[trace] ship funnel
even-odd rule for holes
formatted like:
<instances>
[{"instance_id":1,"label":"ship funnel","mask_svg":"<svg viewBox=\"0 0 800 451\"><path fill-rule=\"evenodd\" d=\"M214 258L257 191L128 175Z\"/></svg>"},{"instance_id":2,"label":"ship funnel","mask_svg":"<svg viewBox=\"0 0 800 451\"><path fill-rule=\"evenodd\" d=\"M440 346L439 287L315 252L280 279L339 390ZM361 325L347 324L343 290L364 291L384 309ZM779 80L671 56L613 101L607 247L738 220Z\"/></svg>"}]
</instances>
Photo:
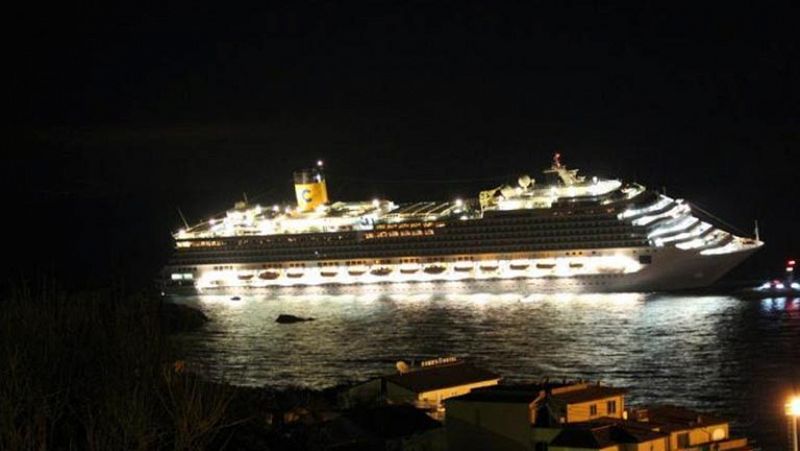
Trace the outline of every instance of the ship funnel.
<instances>
[{"instance_id":1,"label":"ship funnel","mask_svg":"<svg viewBox=\"0 0 800 451\"><path fill-rule=\"evenodd\" d=\"M321 167L298 170L293 175L298 208L301 212L306 212L314 210L318 206L327 203L328 199L326 184L323 172Z\"/></svg>"}]
</instances>

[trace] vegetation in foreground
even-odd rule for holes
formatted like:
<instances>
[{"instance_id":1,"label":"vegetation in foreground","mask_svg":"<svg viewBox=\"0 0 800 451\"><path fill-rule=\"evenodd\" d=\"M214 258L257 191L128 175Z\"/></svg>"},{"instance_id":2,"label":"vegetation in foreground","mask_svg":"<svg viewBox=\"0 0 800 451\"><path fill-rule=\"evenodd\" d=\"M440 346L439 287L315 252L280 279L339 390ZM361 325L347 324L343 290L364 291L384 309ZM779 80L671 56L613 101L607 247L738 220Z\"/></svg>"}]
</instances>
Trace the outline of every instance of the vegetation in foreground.
<instances>
[{"instance_id":1,"label":"vegetation in foreground","mask_svg":"<svg viewBox=\"0 0 800 451\"><path fill-rule=\"evenodd\" d=\"M179 310L157 297L143 294L127 295L115 290L69 295L47 283L32 285L21 283L0 298L0 448L13 450L78 449L98 450L121 449L151 450L248 449L293 448L292 441L285 440L286 428L279 427L292 409L325 410L326 395L299 389L277 392L265 389L238 388L204 381L183 370L180 351L169 337L170 332L196 325L198 315Z\"/></svg>"}]
</instances>

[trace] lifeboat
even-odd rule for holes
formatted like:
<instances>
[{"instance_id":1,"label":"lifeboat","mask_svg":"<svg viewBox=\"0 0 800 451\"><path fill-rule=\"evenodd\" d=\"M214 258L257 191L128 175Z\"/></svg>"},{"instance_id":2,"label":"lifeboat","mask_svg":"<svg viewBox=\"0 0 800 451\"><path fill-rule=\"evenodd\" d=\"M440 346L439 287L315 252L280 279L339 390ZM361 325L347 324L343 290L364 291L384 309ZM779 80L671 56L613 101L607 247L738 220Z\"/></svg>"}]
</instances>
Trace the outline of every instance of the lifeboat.
<instances>
[{"instance_id":1,"label":"lifeboat","mask_svg":"<svg viewBox=\"0 0 800 451\"><path fill-rule=\"evenodd\" d=\"M237 276L238 279L243 281L247 281L251 280L254 276L254 274L250 273L239 273Z\"/></svg>"},{"instance_id":2,"label":"lifeboat","mask_svg":"<svg viewBox=\"0 0 800 451\"><path fill-rule=\"evenodd\" d=\"M367 268L364 266L361 265L357 266L353 266L348 269L348 273L351 275L355 276L362 275L367 272Z\"/></svg>"},{"instance_id":3,"label":"lifeboat","mask_svg":"<svg viewBox=\"0 0 800 451\"><path fill-rule=\"evenodd\" d=\"M446 271L446 267L444 265L440 264L434 264L425 267L424 272L428 274L440 274Z\"/></svg>"},{"instance_id":4,"label":"lifeboat","mask_svg":"<svg viewBox=\"0 0 800 451\"><path fill-rule=\"evenodd\" d=\"M570 262L569 265L570 268L574 269L578 269L583 267L584 266L583 263L574 262Z\"/></svg>"},{"instance_id":5,"label":"lifeboat","mask_svg":"<svg viewBox=\"0 0 800 451\"><path fill-rule=\"evenodd\" d=\"M461 272L469 272L473 270L474 266L473 262L469 261L460 261L455 263L454 268L456 271Z\"/></svg>"},{"instance_id":6,"label":"lifeboat","mask_svg":"<svg viewBox=\"0 0 800 451\"><path fill-rule=\"evenodd\" d=\"M415 264L405 264L400 266L400 272L404 274L412 274L418 272L420 268L419 265Z\"/></svg>"},{"instance_id":7,"label":"lifeboat","mask_svg":"<svg viewBox=\"0 0 800 451\"><path fill-rule=\"evenodd\" d=\"M263 280L274 280L278 278L279 276L279 272L275 270L267 270L262 272L261 272L258 277Z\"/></svg>"},{"instance_id":8,"label":"lifeboat","mask_svg":"<svg viewBox=\"0 0 800 451\"><path fill-rule=\"evenodd\" d=\"M499 267L499 266L498 262L494 261L486 261L480 263L480 269L487 272L496 271Z\"/></svg>"},{"instance_id":9,"label":"lifeboat","mask_svg":"<svg viewBox=\"0 0 800 451\"><path fill-rule=\"evenodd\" d=\"M555 263L537 263L536 266L537 269L552 269L556 267Z\"/></svg>"},{"instance_id":10,"label":"lifeboat","mask_svg":"<svg viewBox=\"0 0 800 451\"><path fill-rule=\"evenodd\" d=\"M304 269L302 268L291 268L287 271L286 275L291 278L299 278L304 276Z\"/></svg>"},{"instance_id":11,"label":"lifeboat","mask_svg":"<svg viewBox=\"0 0 800 451\"><path fill-rule=\"evenodd\" d=\"M527 269L530 265L531 264L527 261L514 261L510 263L510 268L513 270L523 270Z\"/></svg>"},{"instance_id":12,"label":"lifeboat","mask_svg":"<svg viewBox=\"0 0 800 451\"><path fill-rule=\"evenodd\" d=\"M338 268L334 267L325 267L320 270L320 275L324 277L333 277L337 275L338 273Z\"/></svg>"},{"instance_id":13,"label":"lifeboat","mask_svg":"<svg viewBox=\"0 0 800 451\"><path fill-rule=\"evenodd\" d=\"M384 276L388 275L392 272L392 268L386 267L381 267L373 269L369 272L373 275L378 276Z\"/></svg>"}]
</instances>

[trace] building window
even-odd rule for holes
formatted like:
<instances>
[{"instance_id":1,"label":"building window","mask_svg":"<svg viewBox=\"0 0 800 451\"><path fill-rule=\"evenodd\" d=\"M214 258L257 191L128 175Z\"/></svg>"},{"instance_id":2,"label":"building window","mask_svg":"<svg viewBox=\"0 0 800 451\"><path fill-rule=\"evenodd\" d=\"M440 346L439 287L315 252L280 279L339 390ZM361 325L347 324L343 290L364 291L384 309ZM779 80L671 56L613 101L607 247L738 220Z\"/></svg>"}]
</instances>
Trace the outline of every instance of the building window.
<instances>
[{"instance_id":1,"label":"building window","mask_svg":"<svg viewBox=\"0 0 800 451\"><path fill-rule=\"evenodd\" d=\"M597 406L596 404L592 404L591 406L590 404L590 416L596 416L597 414Z\"/></svg>"},{"instance_id":2,"label":"building window","mask_svg":"<svg viewBox=\"0 0 800 451\"><path fill-rule=\"evenodd\" d=\"M678 448L688 448L690 445L689 434L688 432L684 432L677 435L677 440Z\"/></svg>"},{"instance_id":3,"label":"building window","mask_svg":"<svg viewBox=\"0 0 800 451\"><path fill-rule=\"evenodd\" d=\"M616 413L617 409L616 408L616 401L614 400L610 401L607 401L607 413L610 414Z\"/></svg>"}]
</instances>

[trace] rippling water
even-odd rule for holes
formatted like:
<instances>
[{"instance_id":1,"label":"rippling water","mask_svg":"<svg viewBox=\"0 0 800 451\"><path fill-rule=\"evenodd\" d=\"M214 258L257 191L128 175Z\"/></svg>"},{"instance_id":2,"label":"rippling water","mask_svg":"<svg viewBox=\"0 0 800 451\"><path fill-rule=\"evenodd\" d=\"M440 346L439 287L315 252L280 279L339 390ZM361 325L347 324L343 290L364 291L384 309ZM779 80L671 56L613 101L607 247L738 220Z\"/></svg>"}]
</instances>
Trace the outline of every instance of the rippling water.
<instances>
[{"instance_id":1,"label":"rippling water","mask_svg":"<svg viewBox=\"0 0 800 451\"><path fill-rule=\"evenodd\" d=\"M198 306L213 320L202 330L180 337L189 347L189 362L209 377L243 385L301 385L319 388L393 372L395 360L450 355L463 357L502 374L507 381L519 381L549 377L584 378L630 388L630 403L673 403L717 412L733 419L736 431L757 439L767 449L783 449L786 438L786 421L783 415L783 401L793 387L800 388L800 299L745 300L726 296L685 296L630 294L535 295L470 293L425 294L380 292L344 293L289 291L244 295L236 302L229 295L175 296L174 301ZM317 321L286 325L273 322L280 313L314 317Z\"/></svg>"}]
</instances>

